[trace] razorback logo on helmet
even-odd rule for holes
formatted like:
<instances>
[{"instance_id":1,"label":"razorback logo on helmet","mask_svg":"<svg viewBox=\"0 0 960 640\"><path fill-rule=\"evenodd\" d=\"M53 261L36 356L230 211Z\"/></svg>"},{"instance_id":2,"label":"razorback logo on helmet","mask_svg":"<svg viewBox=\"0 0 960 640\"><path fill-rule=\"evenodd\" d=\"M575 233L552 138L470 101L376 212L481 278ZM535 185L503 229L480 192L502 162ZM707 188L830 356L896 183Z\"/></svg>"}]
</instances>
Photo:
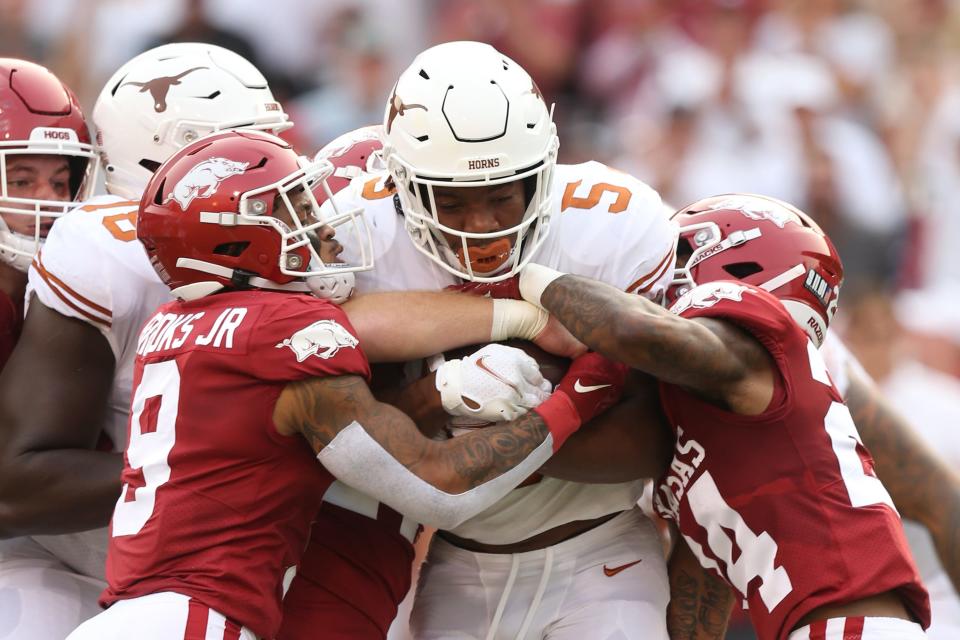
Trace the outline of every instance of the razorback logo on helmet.
<instances>
[{"instance_id":1,"label":"razorback logo on helmet","mask_svg":"<svg viewBox=\"0 0 960 640\"><path fill-rule=\"evenodd\" d=\"M154 101L154 108L156 112L161 112L165 111L167 107L166 98L171 87L180 84L180 80L187 75L198 70L205 69L209 67L195 67L186 70L174 76L162 76L145 82L133 81L127 81L120 85L120 88L130 85L140 88L140 94L149 91L151 96Z\"/></svg>"},{"instance_id":2,"label":"razorback logo on helmet","mask_svg":"<svg viewBox=\"0 0 960 640\"><path fill-rule=\"evenodd\" d=\"M740 211L746 217L755 220L769 220L782 229L789 222L800 224L799 220L785 208L776 206L764 207L762 200L755 198L732 198L718 200L710 205L710 210L720 210L727 209Z\"/></svg>"},{"instance_id":3,"label":"razorback logo on helmet","mask_svg":"<svg viewBox=\"0 0 960 640\"><path fill-rule=\"evenodd\" d=\"M749 288L747 286L730 282L719 281L707 283L695 287L679 298L670 309L671 312L678 315L689 308L701 309L711 307L723 300L742 301L743 292Z\"/></svg>"},{"instance_id":4,"label":"razorback logo on helmet","mask_svg":"<svg viewBox=\"0 0 960 640\"><path fill-rule=\"evenodd\" d=\"M190 169L176 184L165 202L175 200L184 212L195 198L208 198L214 194L222 181L231 176L244 173L249 163L232 161L221 157L215 157L202 162Z\"/></svg>"},{"instance_id":5,"label":"razorback logo on helmet","mask_svg":"<svg viewBox=\"0 0 960 640\"><path fill-rule=\"evenodd\" d=\"M296 332L290 337L275 345L277 349L287 347L294 352L298 362L302 362L311 356L327 359L331 358L342 348L355 348L359 340L340 324L332 320L320 320Z\"/></svg>"}]
</instances>

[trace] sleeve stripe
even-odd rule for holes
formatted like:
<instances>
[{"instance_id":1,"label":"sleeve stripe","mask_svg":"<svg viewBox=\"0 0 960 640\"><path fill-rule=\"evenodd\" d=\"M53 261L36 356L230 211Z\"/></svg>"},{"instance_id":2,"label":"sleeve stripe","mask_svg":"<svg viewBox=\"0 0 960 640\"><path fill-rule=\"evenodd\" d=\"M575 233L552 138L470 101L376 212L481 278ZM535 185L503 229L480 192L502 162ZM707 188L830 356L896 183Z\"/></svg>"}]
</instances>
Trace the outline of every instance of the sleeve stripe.
<instances>
[{"instance_id":1,"label":"sleeve stripe","mask_svg":"<svg viewBox=\"0 0 960 640\"><path fill-rule=\"evenodd\" d=\"M58 278L46 271L41 262L39 254L34 260L33 265L37 272L54 293L66 304L80 314L93 322L110 328L112 324L112 313L107 309L89 301L75 292ZM97 311L92 311L81 306L81 304L86 305ZM78 301L71 300L70 297L74 298ZM96 315L99 311L100 316Z\"/></svg>"},{"instance_id":2,"label":"sleeve stripe","mask_svg":"<svg viewBox=\"0 0 960 640\"><path fill-rule=\"evenodd\" d=\"M644 294L650 291L660 280L666 273L670 268L672 261L666 263L661 271L643 287L635 292L639 294Z\"/></svg>"},{"instance_id":3,"label":"sleeve stripe","mask_svg":"<svg viewBox=\"0 0 960 640\"><path fill-rule=\"evenodd\" d=\"M37 255L35 259L35 263L41 273L45 278L53 281L74 298L81 303L109 318L112 317L112 311L108 308L101 306L78 293L60 279L46 269L42 262L42 249Z\"/></svg>"},{"instance_id":4,"label":"sleeve stripe","mask_svg":"<svg viewBox=\"0 0 960 640\"><path fill-rule=\"evenodd\" d=\"M625 290L629 292L644 293L650 289L663 275L672 263L675 255L675 248L671 246L661 261L649 272L638 279Z\"/></svg>"},{"instance_id":5,"label":"sleeve stripe","mask_svg":"<svg viewBox=\"0 0 960 640\"><path fill-rule=\"evenodd\" d=\"M125 207L137 207L139 202L126 200L118 202L105 204L90 204L79 207L79 210L86 212L90 212L98 210Z\"/></svg>"}]
</instances>

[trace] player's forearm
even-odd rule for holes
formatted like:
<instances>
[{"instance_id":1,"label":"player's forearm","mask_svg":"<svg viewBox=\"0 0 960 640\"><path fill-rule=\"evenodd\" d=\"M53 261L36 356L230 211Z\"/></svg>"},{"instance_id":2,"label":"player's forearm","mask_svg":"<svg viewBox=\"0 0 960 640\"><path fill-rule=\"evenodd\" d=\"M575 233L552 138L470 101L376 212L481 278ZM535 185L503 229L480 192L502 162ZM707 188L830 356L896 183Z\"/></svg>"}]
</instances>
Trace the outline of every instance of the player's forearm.
<instances>
[{"instance_id":1,"label":"player's forearm","mask_svg":"<svg viewBox=\"0 0 960 640\"><path fill-rule=\"evenodd\" d=\"M864 379L857 372L850 372L850 384L845 398L861 438L874 459L877 475L889 492L902 517L917 521L926 527L931 534L941 562L956 588L960 589L960 539L955 532L960 531L960 475L946 464L937 453L930 449L911 425L889 405L872 382Z\"/></svg>"},{"instance_id":2,"label":"player's forearm","mask_svg":"<svg viewBox=\"0 0 960 640\"><path fill-rule=\"evenodd\" d=\"M343 305L370 362L400 362L428 356L468 345L485 343L513 337L533 339L546 324L545 315L521 301L492 299L453 292L389 292L357 296Z\"/></svg>"},{"instance_id":3,"label":"player's forearm","mask_svg":"<svg viewBox=\"0 0 960 640\"><path fill-rule=\"evenodd\" d=\"M677 544L669 563L669 574L671 597L667 611L667 627L671 640L721 640L725 637L726 629L734 601L730 587L703 569L682 538Z\"/></svg>"},{"instance_id":4,"label":"player's forearm","mask_svg":"<svg viewBox=\"0 0 960 640\"><path fill-rule=\"evenodd\" d=\"M490 301L470 296L441 292L389 292L357 296L343 305L370 362L396 362L425 357L454 347L488 341L492 318L493 307ZM462 335L464 342L457 342Z\"/></svg>"},{"instance_id":5,"label":"player's forearm","mask_svg":"<svg viewBox=\"0 0 960 640\"><path fill-rule=\"evenodd\" d=\"M599 281L568 274L553 280L542 293L538 303L557 318L577 338L593 350L667 382L704 390L717 387L731 377L729 356L715 334L700 323L681 318L641 296L626 293Z\"/></svg>"},{"instance_id":6,"label":"player's forearm","mask_svg":"<svg viewBox=\"0 0 960 640\"><path fill-rule=\"evenodd\" d=\"M580 408L563 393L556 393L529 415L449 441L439 442L423 437L409 418L397 408L377 401L359 375L313 378L290 384L282 391L274 411L274 423L283 434L301 433L318 454L318 459L336 478L418 521L449 529L497 501L537 469L581 423Z\"/></svg>"},{"instance_id":7,"label":"player's forearm","mask_svg":"<svg viewBox=\"0 0 960 640\"><path fill-rule=\"evenodd\" d=\"M547 430L538 418L531 416L496 429L489 435L473 434L449 441L449 446L424 439L396 438L375 425L369 430L357 421L342 430L318 455L320 462L339 479L358 490L376 498L401 513L420 522L442 528L453 528L498 501L539 467L552 451L550 441L542 434Z\"/></svg>"},{"instance_id":8,"label":"player's forearm","mask_svg":"<svg viewBox=\"0 0 960 640\"><path fill-rule=\"evenodd\" d=\"M956 591L960 592L960 537L958 533L960 529L960 484L955 477L952 483L942 488L940 500L942 507L939 515L929 520L925 523L932 536L938 556Z\"/></svg>"},{"instance_id":9,"label":"player's forearm","mask_svg":"<svg viewBox=\"0 0 960 640\"><path fill-rule=\"evenodd\" d=\"M123 462L121 454L80 449L64 449L47 451L27 452L5 461L0 481L0 537L6 538L25 535L56 534L98 528L108 524L120 490L120 478ZM60 469L62 473L51 474L50 469Z\"/></svg>"}]
</instances>

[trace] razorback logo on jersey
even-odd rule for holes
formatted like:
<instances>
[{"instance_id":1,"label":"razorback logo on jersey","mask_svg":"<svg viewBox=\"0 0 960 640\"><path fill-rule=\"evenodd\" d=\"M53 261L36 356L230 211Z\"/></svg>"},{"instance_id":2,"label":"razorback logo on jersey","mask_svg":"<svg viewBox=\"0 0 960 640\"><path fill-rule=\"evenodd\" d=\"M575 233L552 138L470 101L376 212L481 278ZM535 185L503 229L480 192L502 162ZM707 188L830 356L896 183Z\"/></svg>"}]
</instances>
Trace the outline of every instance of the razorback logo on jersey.
<instances>
[{"instance_id":1,"label":"razorback logo on jersey","mask_svg":"<svg viewBox=\"0 0 960 640\"><path fill-rule=\"evenodd\" d=\"M184 212L195 198L207 198L213 195L222 181L230 176L244 173L249 163L232 161L225 158L215 157L199 163L183 176L174 187L166 202L176 200Z\"/></svg>"},{"instance_id":2,"label":"razorback logo on jersey","mask_svg":"<svg viewBox=\"0 0 960 640\"><path fill-rule=\"evenodd\" d=\"M699 285L679 298L670 309L671 312L678 315L689 308L702 309L711 307L723 300L742 301L743 292L749 288L745 285L729 282L720 281Z\"/></svg>"},{"instance_id":3,"label":"razorback logo on jersey","mask_svg":"<svg viewBox=\"0 0 960 640\"><path fill-rule=\"evenodd\" d=\"M710 210L723 210L727 209L740 211L745 216L753 220L769 220L782 229L789 222L800 224L799 220L787 210L781 207L763 207L763 200L757 199L734 198L736 199L722 199L711 204Z\"/></svg>"},{"instance_id":4,"label":"razorback logo on jersey","mask_svg":"<svg viewBox=\"0 0 960 640\"><path fill-rule=\"evenodd\" d=\"M292 336L275 345L277 349L287 347L294 352L298 362L302 362L311 356L327 359L331 358L342 348L355 348L359 340L340 324L332 320L321 320L295 332Z\"/></svg>"}]
</instances>

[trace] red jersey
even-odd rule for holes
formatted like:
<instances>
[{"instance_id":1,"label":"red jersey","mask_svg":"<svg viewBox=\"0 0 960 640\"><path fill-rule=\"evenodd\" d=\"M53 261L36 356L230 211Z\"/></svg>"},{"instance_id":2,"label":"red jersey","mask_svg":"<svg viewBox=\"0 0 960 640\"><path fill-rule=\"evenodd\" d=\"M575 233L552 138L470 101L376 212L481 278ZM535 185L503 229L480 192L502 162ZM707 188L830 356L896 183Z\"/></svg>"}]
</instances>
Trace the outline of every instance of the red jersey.
<instances>
[{"instance_id":1,"label":"red jersey","mask_svg":"<svg viewBox=\"0 0 960 640\"><path fill-rule=\"evenodd\" d=\"M15 346L21 332L23 321L23 312L22 299L15 302L7 292L0 291L0 370L5 365Z\"/></svg>"},{"instance_id":2,"label":"red jersey","mask_svg":"<svg viewBox=\"0 0 960 640\"><path fill-rule=\"evenodd\" d=\"M345 375L369 375L369 367L345 314L337 306L307 295L250 291L222 293L190 302L175 302L162 306L143 329L138 340L128 444L122 476L123 489L112 519L107 565L108 587L100 599L102 604L168 590L192 597L264 638L274 637L279 627L284 575L299 562L323 494L334 479L318 462L304 438L279 435L271 419L278 396L289 382L306 378Z\"/></svg>"},{"instance_id":3,"label":"red jersey","mask_svg":"<svg viewBox=\"0 0 960 640\"><path fill-rule=\"evenodd\" d=\"M930 624L929 604L891 499L874 472L872 459L862 444L846 405L833 385L820 354L779 301L769 293L744 283L714 282L697 287L677 301L671 311L688 318L713 317L731 321L755 336L771 354L778 372L773 399L762 415L746 416L728 412L675 385L660 384L662 404L677 436L674 458L666 475L659 480L654 502L659 515L675 520L685 540L704 566L733 586L749 606L751 619L760 640L784 640L804 615L823 605L844 603L894 590L925 629Z\"/></svg>"},{"instance_id":4,"label":"red jersey","mask_svg":"<svg viewBox=\"0 0 960 640\"><path fill-rule=\"evenodd\" d=\"M316 637L316 629L322 628L324 640L381 640L386 637L391 624L397 615L398 606L410 589L414 550L412 541L419 528L386 506L356 492L359 501L372 508L372 513L360 505L348 504L347 508L325 501L313 525L310 541L302 557L295 577L283 601L284 617L277 640L308 640ZM332 490L344 485L336 482Z\"/></svg>"},{"instance_id":5,"label":"red jersey","mask_svg":"<svg viewBox=\"0 0 960 640\"><path fill-rule=\"evenodd\" d=\"M413 543L420 528L416 522L401 515L386 505L340 482L334 482L324 495L324 501L313 524L311 537L283 603L283 622L276 640L309 640L315 637L317 628L323 628L325 640L383 640L397 615L398 606L410 589L414 551Z\"/></svg>"}]
</instances>

